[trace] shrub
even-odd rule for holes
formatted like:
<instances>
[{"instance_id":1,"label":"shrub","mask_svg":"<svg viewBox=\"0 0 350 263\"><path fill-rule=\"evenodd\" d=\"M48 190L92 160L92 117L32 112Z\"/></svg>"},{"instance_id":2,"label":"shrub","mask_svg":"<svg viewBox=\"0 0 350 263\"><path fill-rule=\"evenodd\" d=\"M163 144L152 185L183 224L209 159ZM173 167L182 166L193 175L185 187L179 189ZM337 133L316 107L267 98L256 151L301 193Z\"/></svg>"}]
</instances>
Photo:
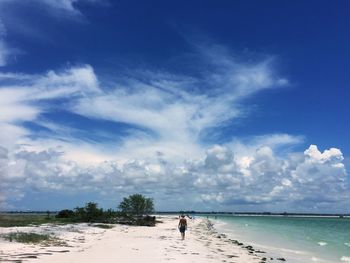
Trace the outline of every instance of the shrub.
<instances>
[{"instance_id":1,"label":"shrub","mask_svg":"<svg viewBox=\"0 0 350 263\"><path fill-rule=\"evenodd\" d=\"M98 204L93 202L90 202L85 205L85 207L79 207L75 208L74 213L74 217L76 221L85 222L108 222L111 217L115 215L112 210L103 211L103 209L98 208Z\"/></svg>"},{"instance_id":2,"label":"shrub","mask_svg":"<svg viewBox=\"0 0 350 263\"><path fill-rule=\"evenodd\" d=\"M98 221L103 215L103 209L99 209L97 203L91 202L90 202L86 204L85 208L86 214L86 218L88 222L97 220Z\"/></svg>"},{"instance_id":3,"label":"shrub","mask_svg":"<svg viewBox=\"0 0 350 263\"><path fill-rule=\"evenodd\" d=\"M5 239L11 242L14 241L24 243L39 243L44 241L48 241L51 239L50 235L44 234L28 233L22 232L18 232L16 233L11 233L4 236Z\"/></svg>"},{"instance_id":4,"label":"shrub","mask_svg":"<svg viewBox=\"0 0 350 263\"><path fill-rule=\"evenodd\" d=\"M65 209L60 211L59 211L57 215L56 214L56 218L73 218L74 216L74 212L73 210Z\"/></svg>"},{"instance_id":5,"label":"shrub","mask_svg":"<svg viewBox=\"0 0 350 263\"><path fill-rule=\"evenodd\" d=\"M128 197L124 198L122 202L120 203L119 208L119 210L120 208L122 213L124 213L129 216L140 216L149 214L153 212L154 210L154 206L153 201L151 198L147 198L140 194L133 194Z\"/></svg>"}]
</instances>

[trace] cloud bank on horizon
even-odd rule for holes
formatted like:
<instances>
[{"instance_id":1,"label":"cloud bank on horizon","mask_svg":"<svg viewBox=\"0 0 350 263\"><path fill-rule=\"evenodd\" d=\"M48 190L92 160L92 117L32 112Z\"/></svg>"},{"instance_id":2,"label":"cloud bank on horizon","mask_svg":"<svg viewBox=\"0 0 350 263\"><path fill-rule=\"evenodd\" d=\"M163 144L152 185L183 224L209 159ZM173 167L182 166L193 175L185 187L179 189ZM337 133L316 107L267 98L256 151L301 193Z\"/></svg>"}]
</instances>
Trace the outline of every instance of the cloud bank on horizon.
<instances>
[{"instance_id":1,"label":"cloud bank on horizon","mask_svg":"<svg viewBox=\"0 0 350 263\"><path fill-rule=\"evenodd\" d=\"M343 211L344 206L349 204L349 187L343 154L340 149L332 148L322 151L312 144L301 151L292 150L306 141L304 136L285 133L272 133L245 137L226 132L227 127L251 116L251 106L248 100L268 90L281 90L292 85L288 79L279 74L272 55L249 63L233 57L230 50L218 45L199 45L194 49L193 63L199 65L195 73L182 74L168 71L145 68L115 72L110 76L99 76L92 64L77 64L37 73L23 73L0 70L0 202L2 209L26 208L20 203L31 193L44 196L48 193L73 196L83 193L102 200L108 199L111 193L119 198L132 193L139 192L152 196L158 204L158 209L169 209L230 210L234 209L311 211ZM49 8L79 16L83 15L76 6L78 0L56 1L36 0ZM0 66L5 66L11 53L7 43L5 26L0 23ZM54 205L54 199L46 205Z\"/></svg>"}]
</instances>

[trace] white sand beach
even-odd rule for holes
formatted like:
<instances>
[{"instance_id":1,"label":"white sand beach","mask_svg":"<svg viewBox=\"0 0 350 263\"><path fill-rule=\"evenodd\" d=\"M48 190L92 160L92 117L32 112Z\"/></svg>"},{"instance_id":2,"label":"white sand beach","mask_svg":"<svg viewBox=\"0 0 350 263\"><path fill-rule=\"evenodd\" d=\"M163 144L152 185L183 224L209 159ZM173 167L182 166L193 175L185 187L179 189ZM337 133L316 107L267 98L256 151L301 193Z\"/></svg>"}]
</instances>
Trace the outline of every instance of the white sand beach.
<instances>
[{"instance_id":1,"label":"white sand beach","mask_svg":"<svg viewBox=\"0 0 350 263\"><path fill-rule=\"evenodd\" d=\"M246 263L265 262L260 251L254 251L237 242L217 233L214 229L208 228L208 221L202 218L190 219L185 241L181 239L180 233L177 228L178 218L174 216L156 217L164 223L159 223L154 227L145 227L118 225L111 229L103 229L83 224L61 225L46 225L29 227L1 228L1 235L12 231L46 233L52 233L60 239L61 243L51 244L31 245L0 240L0 262L29 262L44 263L69 262L73 263L88 262L171 262L227 262Z\"/></svg>"}]
</instances>

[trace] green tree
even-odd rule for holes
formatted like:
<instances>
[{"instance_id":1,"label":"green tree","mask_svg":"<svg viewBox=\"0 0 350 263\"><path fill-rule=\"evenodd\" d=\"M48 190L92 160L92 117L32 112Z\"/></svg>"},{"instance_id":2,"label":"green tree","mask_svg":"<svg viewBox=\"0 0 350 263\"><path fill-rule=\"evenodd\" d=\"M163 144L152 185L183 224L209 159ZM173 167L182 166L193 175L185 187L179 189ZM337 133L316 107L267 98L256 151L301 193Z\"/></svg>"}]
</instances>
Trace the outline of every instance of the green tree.
<instances>
[{"instance_id":1,"label":"green tree","mask_svg":"<svg viewBox=\"0 0 350 263\"><path fill-rule=\"evenodd\" d=\"M98 208L98 204L93 202L88 202L85 207L86 215L88 221L94 221L99 219L103 214L103 210Z\"/></svg>"},{"instance_id":2,"label":"green tree","mask_svg":"<svg viewBox=\"0 0 350 263\"><path fill-rule=\"evenodd\" d=\"M74 217L74 212L73 210L66 209L59 211L59 212L56 216L56 218L70 218Z\"/></svg>"},{"instance_id":3,"label":"green tree","mask_svg":"<svg viewBox=\"0 0 350 263\"><path fill-rule=\"evenodd\" d=\"M151 198L147 198L144 196L140 194L133 194L128 197L124 198L122 202L119 205L119 209L124 213L128 215L135 216L146 215L152 213L154 210L154 204L152 199Z\"/></svg>"},{"instance_id":4,"label":"green tree","mask_svg":"<svg viewBox=\"0 0 350 263\"><path fill-rule=\"evenodd\" d=\"M86 218L86 212L84 208L82 207L76 207L74 210L74 215L76 219L76 220L80 221L84 221Z\"/></svg>"},{"instance_id":5,"label":"green tree","mask_svg":"<svg viewBox=\"0 0 350 263\"><path fill-rule=\"evenodd\" d=\"M103 215L103 209L99 209L98 206L98 204L93 202L90 202L86 204L85 207L79 207L75 208L75 213L74 211L75 217L78 221L88 222L92 222L99 221L102 219Z\"/></svg>"}]
</instances>

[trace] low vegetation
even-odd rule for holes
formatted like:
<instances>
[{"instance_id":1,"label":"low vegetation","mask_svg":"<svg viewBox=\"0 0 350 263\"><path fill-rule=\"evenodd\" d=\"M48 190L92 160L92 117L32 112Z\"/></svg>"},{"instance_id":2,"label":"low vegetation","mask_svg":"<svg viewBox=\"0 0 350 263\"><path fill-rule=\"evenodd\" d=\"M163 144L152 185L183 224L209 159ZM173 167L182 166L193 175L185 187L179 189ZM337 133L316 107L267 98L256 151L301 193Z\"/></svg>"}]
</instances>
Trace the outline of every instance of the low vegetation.
<instances>
[{"instance_id":1,"label":"low vegetation","mask_svg":"<svg viewBox=\"0 0 350 263\"><path fill-rule=\"evenodd\" d=\"M139 194L135 194L124 198L122 202L118 205L119 210L115 211L111 209L106 210L99 208L97 203L93 202L89 202L83 207L77 207L73 210L68 209L64 209L56 213L52 213L48 212L39 214L20 213L16 214L0 214L0 227L24 226L33 225L38 225L48 223L62 224L86 222L87 223L96 223L95 226L103 228L110 228L110 224L122 224L135 225L154 226L156 222L155 217L149 216L154 210L154 204L152 199Z\"/></svg>"},{"instance_id":2,"label":"low vegetation","mask_svg":"<svg viewBox=\"0 0 350 263\"><path fill-rule=\"evenodd\" d=\"M21 232L17 232L15 233L10 233L3 236L4 239L9 241L11 242L16 241L14 242L27 243L34 243L34 244L43 242L44 241L49 241L53 239L50 235L46 234L29 233Z\"/></svg>"},{"instance_id":3,"label":"low vegetation","mask_svg":"<svg viewBox=\"0 0 350 263\"><path fill-rule=\"evenodd\" d=\"M24 226L35 225L39 225L47 223L62 223L62 221L58 220L57 220L53 217L48 218L47 215L40 213L0 213L0 227L5 227Z\"/></svg>"},{"instance_id":4,"label":"low vegetation","mask_svg":"<svg viewBox=\"0 0 350 263\"><path fill-rule=\"evenodd\" d=\"M118 216L118 212L116 212L110 209L106 210L106 211L101 208L98 208L98 204L93 202L90 202L85 205L85 207L76 207L74 210L70 210L66 209L60 211L56 216L56 218L61 219L69 220L73 222L79 222L100 223L116 223L115 220Z\"/></svg>"}]
</instances>

